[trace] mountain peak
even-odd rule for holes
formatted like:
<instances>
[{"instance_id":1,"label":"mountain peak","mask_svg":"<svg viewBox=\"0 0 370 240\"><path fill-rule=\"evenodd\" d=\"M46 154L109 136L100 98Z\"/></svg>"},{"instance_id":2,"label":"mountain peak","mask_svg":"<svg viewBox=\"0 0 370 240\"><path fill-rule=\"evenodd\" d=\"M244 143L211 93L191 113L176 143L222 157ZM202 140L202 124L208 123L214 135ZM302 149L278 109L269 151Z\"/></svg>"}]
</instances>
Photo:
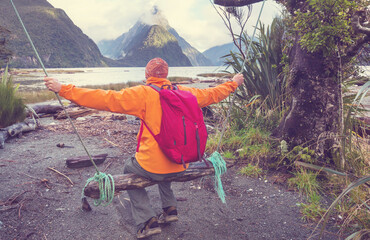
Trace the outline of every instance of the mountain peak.
<instances>
[{"instance_id":1,"label":"mountain peak","mask_svg":"<svg viewBox=\"0 0 370 240\"><path fill-rule=\"evenodd\" d=\"M164 15L163 15L161 10L159 9L157 5L154 5L148 13L144 13L140 19L141 22L145 24L150 26L154 25L158 25L161 26L167 30L170 28L168 21Z\"/></svg>"}]
</instances>

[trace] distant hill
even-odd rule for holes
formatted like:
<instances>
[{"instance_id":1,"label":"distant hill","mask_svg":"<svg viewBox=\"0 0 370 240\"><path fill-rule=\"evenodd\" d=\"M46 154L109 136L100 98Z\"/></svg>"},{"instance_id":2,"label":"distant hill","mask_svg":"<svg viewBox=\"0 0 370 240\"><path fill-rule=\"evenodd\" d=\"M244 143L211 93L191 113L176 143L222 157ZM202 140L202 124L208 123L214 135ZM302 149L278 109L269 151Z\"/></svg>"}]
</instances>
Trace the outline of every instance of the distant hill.
<instances>
[{"instance_id":1,"label":"distant hill","mask_svg":"<svg viewBox=\"0 0 370 240\"><path fill-rule=\"evenodd\" d=\"M25 25L46 67L97 67L106 66L114 63L102 56L96 44L75 25L63 10L55 8L45 0L17 0L15 3ZM40 67L30 45L9 1L0 1L0 24L10 31L10 36L7 42L7 46L13 53L13 57L10 62L10 67L24 67L29 68L36 67Z\"/></svg>"},{"instance_id":2,"label":"distant hill","mask_svg":"<svg viewBox=\"0 0 370 240\"><path fill-rule=\"evenodd\" d=\"M238 50L234 44L235 43L228 43L222 45L213 47L203 52L203 55L207 57L207 59L211 59L213 65L222 66L224 63L225 59L221 57L230 54L230 51L237 52Z\"/></svg>"},{"instance_id":3,"label":"distant hill","mask_svg":"<svg viewBox=\"0 0 370 240\"><path fill-rule=\"evenodd\" d=\"M177 40L179 44L179 45L184 53L189 59L192 65L195 66L210 66L214 65L211 60L206 57L196 49L190 45L187 41L178 34L175 29L169 27L168 31L173 35L174 35Z\"/></svg>"},{"instance_id":4,"label":"distant hill","mask_svg":"<svg viewBox=\"0 0 370 240\"><path fill-rule=\"evenodd\" d=\"M151 12L141 17L131 29L114 40L103 40L98 43L98 47L104 56L117 60L125 64L131 64L135 66L144 66L152 57L161 57L167 61L170 66L203 66L212 65L210 60L204 57L199 51L194 48L176 32L176 30L170 27L167 20L155 6Z\"/></svg>"}]
</instances>

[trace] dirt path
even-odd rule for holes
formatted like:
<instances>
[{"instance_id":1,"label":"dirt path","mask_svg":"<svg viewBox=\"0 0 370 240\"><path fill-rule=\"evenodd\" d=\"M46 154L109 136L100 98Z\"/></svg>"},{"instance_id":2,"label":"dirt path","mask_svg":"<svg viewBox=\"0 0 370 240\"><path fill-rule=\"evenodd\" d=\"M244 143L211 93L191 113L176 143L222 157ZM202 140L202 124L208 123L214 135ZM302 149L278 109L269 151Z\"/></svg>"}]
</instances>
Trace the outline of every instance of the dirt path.
<instances>
[{"instance_id":1,"label":"dirt path","mask_svg":"<svg viewBox=\"0 0 370 240\"><path fill-rule=\"evenodd\" d=\"M135 227L130 212L130 208L127 192L114 199L113 203L107 207L94 207L92 212L81 212L81 191L88 178L93 176L95 171L92 167L80 169L68 169L65 164L66 158L85 155L75 134L57 129L65 127L65 123L44 119L42 124L49 127L26 134L22 138L11 139L0 152L0 239L8 240L13 239L75 240L84 239L94 240L103 239L135 239ZM213 189L213 179L209 177L185 183L173 183L173 187L179 202L179 222L163 227L161 235L153 236L153 240L168 239L247 239L251 240L268 239L307 239L311 232L312 225L302 222L297 203L302 201L297 193L286 190L283 186L270 183L270 181L248 178L240 175L236 172L240 166L235 166L222 178L226 194L227 204L222 204ZM113 174L121 174L124 161L132 154L135 147L135 132L138 127L134 120L116 120L106 123L112 127L115 123L123 128L117 132L106 132L95 128L96 135L90 133L94 131L89 127L89 134L83 134L87 145L92 154L108 153L110 158L99 167L101 171ZM154 186L147 188L154 207L160 212L158 189ZM64 177L48 169L52 167L65 174L73 181L73 185ZM335 235L327 233L324 239L339 239ZM71 148L56 148L57 143L63 143ZM125 143L119 147L112 146L120 139ZM83 128L84 124L79 124L79 129ZM116 136L109 140L108 136Z\"/></svg>"}]
</instances>

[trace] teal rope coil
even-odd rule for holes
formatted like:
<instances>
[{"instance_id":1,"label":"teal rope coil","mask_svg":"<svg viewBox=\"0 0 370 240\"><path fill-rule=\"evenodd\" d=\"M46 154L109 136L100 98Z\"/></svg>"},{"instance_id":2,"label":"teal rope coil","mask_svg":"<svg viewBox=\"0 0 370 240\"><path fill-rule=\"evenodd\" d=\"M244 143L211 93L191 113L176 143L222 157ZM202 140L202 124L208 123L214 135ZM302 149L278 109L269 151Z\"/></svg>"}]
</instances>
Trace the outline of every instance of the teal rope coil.
<instances>
[{"instance_id":1,"label":"teal rope coil","mask_svg":"<svg viewBox=\"0 0 370 240\"><path fill-rule=\"evenodd\" d=\"M236 94L234 93L232 100L231 100L226 119L223 126L218 144L216 150L207 160L211 162L213 165L215 169L215 189L217 192L220 198L223 203L226 203L225 196L221 180L221 175L225 173L226 173L227 169L226 164L221 155L218 151L219 151L226 128L226 124L230 118L232 106L235 99ZM264 0L260 10L254 30L250 41L247 49L245 58L243 62L242 68L239 73L243 73L244 71L244 66L249 58L249 54L251 49L252 41L254 38L256 31L258 23L262 14L262 13L266 0Z\"/></svg>"},{"instance_id":2,"label":"teal rope coil","mask_svg":"<svg viewBox=\"0 0 370 240\"><path fill-rule=\"evenodd\" d=\"M86 183L82 191L82 199L86 197L84 193L85 189L90 182L93 181L98 182L99 187L100 195L99 199L94 200L94 205L97 206L101 205L105 207L109 205L112 201L114 197L115 190L115 186L113 176L110 174L106 174L101 172L99 173L95 173L94 177L89 178ZM103 202L107 202L106 203L102 204Z\"/></svg>"},{"instance_id":3,"label":"teal rope coil","mask_svg":"<svg viewBox=\"0 0 370 240\"><path fill-rule=\"evenodd\" d=\"M55 93L56 96L66 115L75 132L90 160L95 168L96 172L95 176L89 179L88 180L83 190L83 198L84 196L84 190L88 183L93 180L98 182L99 184L100 195L100 199L94 200L100 203L104 201L108 201L108 204L104 205L105 206L109 205L112 201L114 196L114 181L112 176L99 172L97 167L85 145L81 137L71 119L69 114L64 106L61 101L59 94ZM48 76L48 74L42 60L41 59L35 46L34 45L32 40L25 26L15 5L12 0L10 1L18 19L23 28L28 40L29 41L34 52L46 76Z\"/></svg>"},{"instance_id":4,"label":"teal rope coil","mask_svg":"<svg viewBox=\"0 0 370 240\"><path fill-rule=\"evenodd\" d=\"M222 203L226 203L225 195L222 184L221 177L225 172L226 174L227 168L226 163L223 159L221 155L217 151L213 153L207 160L211 162L215 170L215 189L222 202Z\"/></svg>"}]
</instances>

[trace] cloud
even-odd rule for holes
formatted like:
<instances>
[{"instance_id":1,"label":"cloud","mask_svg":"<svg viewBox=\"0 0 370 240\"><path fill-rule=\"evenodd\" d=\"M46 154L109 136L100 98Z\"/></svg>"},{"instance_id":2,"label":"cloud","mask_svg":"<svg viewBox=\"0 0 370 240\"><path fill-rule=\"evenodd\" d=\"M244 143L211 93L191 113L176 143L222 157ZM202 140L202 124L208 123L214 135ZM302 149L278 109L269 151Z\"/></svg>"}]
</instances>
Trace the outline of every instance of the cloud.
<instances>
[{"instance_id":1,"label":"cloud","mask_svg":"<svg viewBox=\"0 0 370 240\"><path fill-rule=\"evenodd\" d=\"M213 7L209 0L115 0L48 0L54 7L63 9L76 25L81 28L84 33L97 42L103 39L114 39L126 32L135 24L138 19L151 10L154 5L157 5L167 19L170 25L185 39L192 45L200 51L203 51L214 46L230 42L231 38L222 20ZM262 18L264 22L270 23L273 17L281 9L276 4L269 0L265 6ZM261 4L255 4L253 14L247 25L249 30L255 23Z\"/></svg>"}]
</instances>

